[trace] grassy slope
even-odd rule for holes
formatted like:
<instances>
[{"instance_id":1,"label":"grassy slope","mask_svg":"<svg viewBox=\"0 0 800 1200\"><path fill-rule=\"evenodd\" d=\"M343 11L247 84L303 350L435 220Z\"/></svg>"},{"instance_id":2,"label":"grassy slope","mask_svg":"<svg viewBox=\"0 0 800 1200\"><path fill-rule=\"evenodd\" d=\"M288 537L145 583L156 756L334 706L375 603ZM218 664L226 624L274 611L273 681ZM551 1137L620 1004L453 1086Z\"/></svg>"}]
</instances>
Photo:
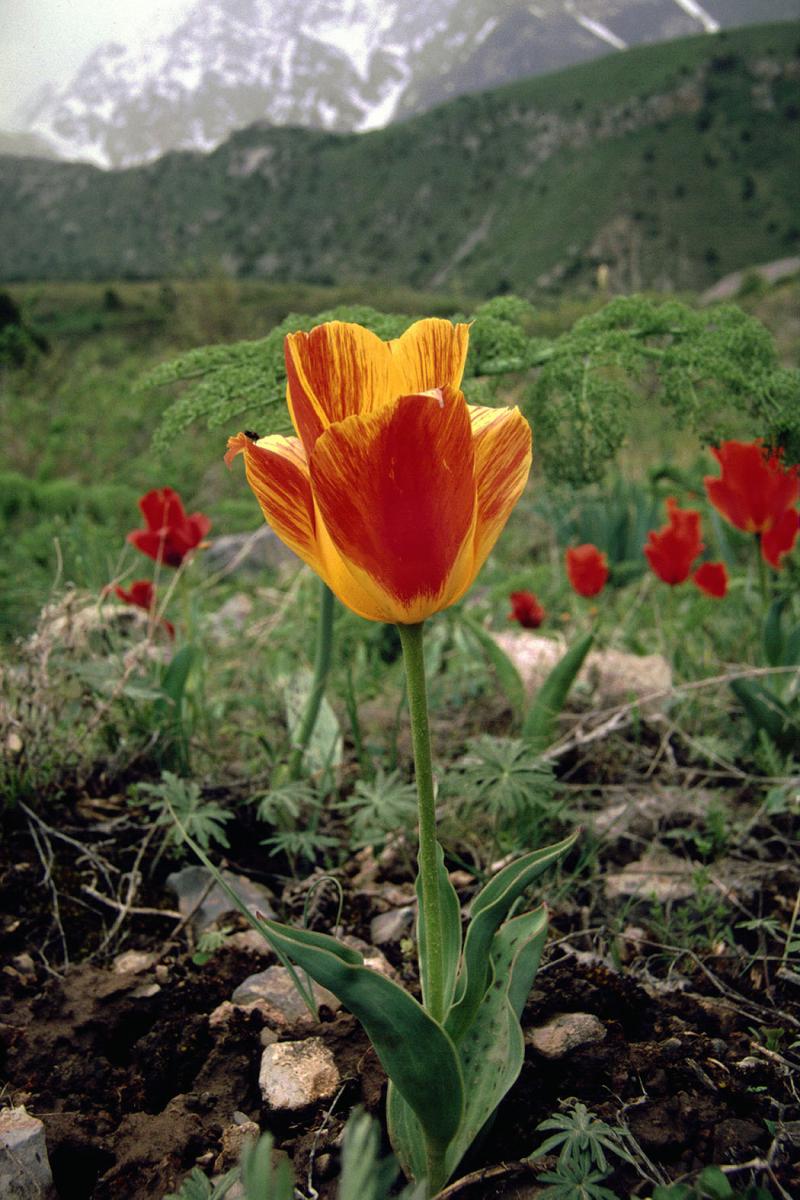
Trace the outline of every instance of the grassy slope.
<instances>
[{"instance_id":1,"label":"grassy slope","mask_svg":"<svg viewBox=\"0 0 800 1200\"><path fill-rule=\"evenodd\" d=\"M253 127L237 134L211 155L172 155L149 167L116 173L25 160L0 164L0 205L11 234L0 253L0 274L6 277L157 277L170 272L202 272L215 261L241 273L322 282L389 278L419 287L442 283L488 294L507 286L526 293L547 282L590 278L597 261L609 262L620 286L703 287L728 270L795 252L800 235L796 218L797 119L796 82L798 25L756 27L637 49L549 76L454 101L416 119L370 134L341 136ZM781 62L783 75L770 81L762 71ZM652 97L672 97L662 112Z\"/></svg>"}]
</instances>

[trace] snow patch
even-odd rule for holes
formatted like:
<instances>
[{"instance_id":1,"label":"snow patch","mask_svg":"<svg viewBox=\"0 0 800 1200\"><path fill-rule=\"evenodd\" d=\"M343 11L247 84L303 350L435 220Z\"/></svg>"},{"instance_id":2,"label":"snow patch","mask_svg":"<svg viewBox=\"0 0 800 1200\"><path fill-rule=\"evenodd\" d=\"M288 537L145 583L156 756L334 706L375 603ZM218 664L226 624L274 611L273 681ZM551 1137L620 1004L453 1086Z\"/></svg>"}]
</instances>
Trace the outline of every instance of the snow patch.
<instances>
[{"instance_id":1,"label":"snow patch","mask_svg":"<svg viewBox=\"0 0 800 1200\"><path fill-rule=\"evenodd\" d=\"M586 30L615 48L619 50L624 50L628 48L627 43L607 27L601 23L586 16L580 13L574 13L575 20Z\"/></svg>"},{"instance_id":2,"label":"snow patch","mask_svg":"<svg viewBox=\"0 0 800 1200\"><path fill-rule=\"evenodd\" d=\"M720 31L720 24L709 14L702 7L696 0L675 0L675 3L689 15L700 22L707 33L715 33Z\"/></svg>"}]
</instances>

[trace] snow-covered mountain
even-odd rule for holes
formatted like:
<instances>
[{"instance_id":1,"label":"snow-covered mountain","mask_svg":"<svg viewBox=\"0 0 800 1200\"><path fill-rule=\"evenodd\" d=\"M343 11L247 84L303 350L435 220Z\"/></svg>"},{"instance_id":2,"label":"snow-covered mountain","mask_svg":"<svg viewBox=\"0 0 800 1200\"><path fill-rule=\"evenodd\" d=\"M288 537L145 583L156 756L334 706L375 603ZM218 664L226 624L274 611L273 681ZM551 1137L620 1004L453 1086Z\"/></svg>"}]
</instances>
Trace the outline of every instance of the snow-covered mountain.
<instances>
[{"instance_id":1,"label":"snow-covered mountain","mask_svg":"<svg viewBox=\"0 0 800 1200\"><path fill-rule=\"evenodd\" d=\"M234 131L256 121L342 131L375 128L458 95L561 67L642 42L658 41L728 25L800 17L800 0L662 0L439 0L434 8L428 0L199 0L174 30L134 49L110 43L95 50L65 89L44 91L28 103L21 122L25 131L43 137L60 155L118 168L149 161L172 149L208 151Z\"/></svg>"}]
</instances>

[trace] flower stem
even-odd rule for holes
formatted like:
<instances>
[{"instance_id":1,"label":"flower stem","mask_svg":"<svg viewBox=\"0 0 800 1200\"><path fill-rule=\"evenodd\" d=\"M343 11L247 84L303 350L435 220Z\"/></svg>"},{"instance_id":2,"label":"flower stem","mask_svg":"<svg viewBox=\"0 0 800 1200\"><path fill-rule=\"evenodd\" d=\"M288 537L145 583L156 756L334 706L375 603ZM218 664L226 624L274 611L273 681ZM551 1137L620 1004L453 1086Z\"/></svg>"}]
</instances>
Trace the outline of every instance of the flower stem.
<instances>
[{"instance_id":1,"label":"flower stem","mask_svg":"<svg viewBox=\"0 0 800 1200\"><path fill-rule=\"evenodd\" d=\"M321 583L320 604L317 631L316 648L312 686L308 697L300 726L290 758L288 766L289 779L293 781L299 779L302 769L303 758L316 724L329 673L332 656L334 607L335 603L333 594L326 584Z\"/></svg>"},{"instance_id":2,"label":"flower stem","mask_svg":"<svg viewBox=\"0 0 800 1200\"><path fill-rule=\"evenodd\" d=\"M423 623L411 625L398 625L405 665L418 797L419 829L419 869L421 893L421 922L424 927L428 993L424 998L425 1006L434 1019L441 1022L444 1018L444 985L442 917L438 881L438 872L434 790L426 689L423 642Z\"/></svg>"}]
</instances>

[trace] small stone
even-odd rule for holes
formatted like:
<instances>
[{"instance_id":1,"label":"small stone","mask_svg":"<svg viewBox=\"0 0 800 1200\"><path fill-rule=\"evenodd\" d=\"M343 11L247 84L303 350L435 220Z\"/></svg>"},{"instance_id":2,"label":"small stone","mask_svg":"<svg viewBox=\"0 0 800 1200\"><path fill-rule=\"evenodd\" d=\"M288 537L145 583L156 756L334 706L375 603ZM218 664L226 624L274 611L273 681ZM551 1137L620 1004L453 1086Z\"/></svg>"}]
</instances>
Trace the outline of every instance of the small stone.
<instances>
[{"instance_id":1,"label":"small stone","mask_svg":"<svg viewBox=\"0 0 800 1200\"><path fill-rule=\"evenodd\" d=\"M627 925L617 939L617 950L621 963L627 964L641 954L645 943L649 940L647 931L642 927L634 925Z\"/></svg>"},{"instance_id":2,"label":"small stone","mask_svg":"<svg viewBox=\"0 0 800 1200\"><path fill-rule=\"evenodd\" d=\"M237 1015L242 1014L259 1013L264 1020L270 1019L271 1011L268 1005L262 1001L255 1001L251 1003L238 1005L226 1000L220 1003L209 1015L208 1019L209 1029L222 1029L227 1027Z\"/></svg>"},{"instance_id":3,"label":"small stone","mask_svg":"<svg viewBox=\"0 0 800 1200\"><path fill-rule=\"evenodd\" d=\"M157 981L162 985L169 981L169 969L166 964L158 963L155 968L155 976Z\"/></svg>"},{"instance_id":4,"label":"small stone","mask_svg":"<svg viewBox=\"0 0 800 1200\"><path fill-rule=\"evenodd\" d=\"M273 952L265 938L254 929L251 928L231 934L227 939L226 946L233 949L265 958L272 956Z\"/></svg>"},{"instance_id":5,"label":"small stone","mask_svg":"<svg viewBox=\"0 0 800 1200\"><path fill-rule=\"evenodd\" d=\"M6 1200L42 1200L49 1195L53 1185L53 1180L48 1158L43 1122L29 1114L24 1107L0 1109L0 1195Z\"/></svg>"},{"instance_id":6,"label":"small stone","mask_svg":"<svg viewBox=\"0 0 800 1200\"><path fill-rule=\"evenodd\" d=\"M531 1029L526 1032L525 1039L539 1054L549 1059L558 1059L580 1047L603 1041L606 1036L606 1029L600 1020L592 1014L572 1012L556 1015L543 1025Z\"/></svg>"},{"instance_id":7,"label":"small stone","mask_svg":"<svg viewBox=\"0 0 800 1200\"><path fill-rule=\"evenodd\" d=\"M339 940L344 944L361 953L363 957L364 966L390 979L396 978L397 973L385 956L377 947L370 945L354 935L343 935Z\"/></svg>"},{"instance_id":8,"label":"small stone","mask_svg":"<svg viewBox=\"0 0 800 1200\"><path fill-rule=\"evenodd\" d=\"M258 1001L267 1005L285 1023L291 1024L303 1020L314 1021L287 968L275 965L268 968L264 971L250 976L234 990L232 998L235 1005L249 1004ZM311 989L317 1006L325 1006L335 1013L341 1005L337 997L312 980Z\"/></svg>"},{"instance_id":9,"label":"small stone","mask_svg":"<svg viewBox=\"0 0 800 1200\"><path fill-rule=\"evenodd\" d=\"M130 950L115 957L112 969L114 974L124 974L128 973L135 974L141 973L149 969L153 963L153 955L144 951Z\"/></svg>"},{"instance_id":10,"label":"small stone","mask_svg":"<svg viewBox=\"0 0 800 1200\"><path fill-rule=\"evenodd\" d=\"M210 873L205 867L192 865L171 874L166 878L166 887L178 900L179 911L185 916L196 909L190 922L197 934L208 928L226 914L238 909L223 890L214 882ZM267 889L246 877L222 870L222 877L231 889L238 895L245 906L252 911L257 910L267 917L275 917Z\"/></svg>"},{"instance_id":11,"label":"small stone","mask_svg":"<svg viewBox=\"0 0 800 1200\"><path fill-rule=\"evenodd\" d=\"M132 998L139 999L150 999L161 991L161 985L155 982L148 984L143 984L134 989L130 994Z\"/></svg>"},{"instance_id":12,"label":"small stone","mask_svg":"<svg viewBox=\"0 0 800 1200\"><path fill-rule=\"evenodd\" d=\"M242 1122L234 1122L223 1130L221 1141L221 1149L214 1162L214 1172L220 1173L237 1165L240 1159L242 1151L247 1143L257 1140L260 1135L260 1128L255 1122L246 1119Z\"/></svg>"},{"instance_id":13,"label":"small stone","mask_svg":"<svg viewBox=\"0 0 800 1200\"><path fill-rule=\"evenodd\" d=\"M15 731L10 731L6 738L6 749L9 755L15 757L21 754L24 746L22 739Z\"/></svg>"},{"instance_id":14,"label":"small stone","mask_svg":"<svg viewBox=\"0 0 800 1200\"><path fill-rule=\"evenodd\" d=\"M370 925L370 934L372 942L377 946L399 941L412 930L415 919L415 910L413 906L408 905L399 908L391 909L374 917Z\"/></svg>"},{"instance_id":15,"label":"small stone","mask_svg":"<svg viewBox=\"0 0 800 1200\"><path fill-rule=\"evenodd\" d=\"M27 952L22 952L12 958L12 964L23 977L33 977L35 974L35 964L31 955Z\"/></svg>"},{"instance_id":16,"label":"small stone","mask_svg":"<svg viewBox=\"0 0 800 1200\"><path fill-rule=\"evenodd\" d=\"M259 1040L262 1047L265 1047L274 1044L279 1041L280 1035L277 1031L265 1025L260 1031L259 1036Z\"/></svg>"},{"instance_id":17,"label":"small stone","mask_svg":"<svg viewBox=\"0 0 800 1200\"><path fill-rule=\"evenodd\" d=\"M272 1109L298 1111L318 1101L329 1099L334 1095L340 1084L340 1075L331 1052L322 1038L309 1038L303 1041L278 1043L264 1048L259 1075L259 1084L264 1102Z\"/></svg>"}]
</instances>

